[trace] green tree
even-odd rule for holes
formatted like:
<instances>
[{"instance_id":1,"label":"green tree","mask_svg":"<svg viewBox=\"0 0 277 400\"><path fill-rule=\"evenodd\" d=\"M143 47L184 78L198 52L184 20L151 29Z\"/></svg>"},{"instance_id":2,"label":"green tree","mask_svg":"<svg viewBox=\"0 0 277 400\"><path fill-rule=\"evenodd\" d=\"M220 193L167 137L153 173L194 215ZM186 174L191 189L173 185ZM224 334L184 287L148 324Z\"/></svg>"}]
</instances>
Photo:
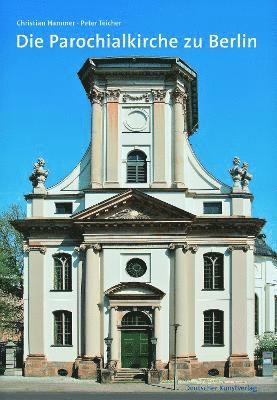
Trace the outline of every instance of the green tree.
<instances>
[{"instance_id":1,"label":"green tree","mask_svg":"<svg viewBox=\"0 0 277 400\"><path fill-rule=\"evenodd\" d=\"M11 205L7 211L0 213L0 328L1 334L11 335L22 329L23 323L23 310L22 297L23 287L22 283L23 263L23 236L12 226L11 222L14 220L24 218L24 214L18 205Z\"/></svg>"},{"instance_id":2,"label":"green tree","mask_svg":"<svg viewBox=\"0 0 277 400\"><path fill-rule=\"evenodd\" d=\"M275 333L271 332L266 332L264 333L258 337L258 339L255 350L255 354L258 360L261 362L262 358L262 353L265 352L273 352L274 356L275 361L276 360L277 352L277 336Z\"/></svg>"}]
</instances>

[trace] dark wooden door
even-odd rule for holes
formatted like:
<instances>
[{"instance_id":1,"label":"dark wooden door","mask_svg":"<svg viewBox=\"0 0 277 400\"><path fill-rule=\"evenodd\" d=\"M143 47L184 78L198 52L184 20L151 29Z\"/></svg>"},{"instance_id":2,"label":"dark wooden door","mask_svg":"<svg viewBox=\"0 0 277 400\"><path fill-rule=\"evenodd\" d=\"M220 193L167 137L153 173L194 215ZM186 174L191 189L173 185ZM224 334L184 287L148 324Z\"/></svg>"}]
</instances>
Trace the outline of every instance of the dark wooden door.
<instances>
[{"instance_id":1,"label":"dark wooden door","mask_svg":"<svg viewBox=\"0 0 277 400\"><path fill-rule=\"evenodd\" d=\"M121 360L122 368L147 368L149 363L149 336L148 332L138 331L121 331Z\"/></svg>"}]
</instances>

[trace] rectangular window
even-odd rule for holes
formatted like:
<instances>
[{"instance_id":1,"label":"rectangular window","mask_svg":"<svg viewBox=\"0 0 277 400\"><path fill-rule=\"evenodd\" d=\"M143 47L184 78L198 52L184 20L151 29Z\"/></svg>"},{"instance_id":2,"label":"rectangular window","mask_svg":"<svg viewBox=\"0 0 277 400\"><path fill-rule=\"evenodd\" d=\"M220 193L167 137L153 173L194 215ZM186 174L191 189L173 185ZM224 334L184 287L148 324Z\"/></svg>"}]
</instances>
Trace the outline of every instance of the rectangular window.
<instances>
[{"instance_id":1,"label":"rectangular window","mask_svg":"<svg viewBox=\"0 0 277 400\"><path fill-rule=\"evenodd\" d=\"M203 205L203 213L206 214L222 214L222 202L204 202Z\"/></svg>"},{"instance_id":2,"label":"rectangular window","mask_svg":"<svg viewBox=\"0 0 277 400\"><path fill-rule=\"evenodd\" d=\"M73 208L73 203L71 202L66 202L62 203L62 202L60 203L55 203L56 210L55 213L58 214L72 214Z\"/></svg>"},{"instance_id":3,"label":"rectangular window","mask_svg":"<svg viewBox=\"0 0 277 400\"><path fill-rule=\"evenodd\" d=\"M206 310L208 311L204 311L204 345L207 346L219 346L223 345L224 341L223 315L223 311L217 310Z\"/></svg>"},{"instance_id":4,"label":"rectangular window","mask_svg":"<svg viewBox=\"0 0 277 400\"><path fill-rule=\"evenodd\" d=\"M71 312L65 311L58 311L54 312L54 345L57 346L72 345L72 316Z\"/></svg>"}]
</instances>

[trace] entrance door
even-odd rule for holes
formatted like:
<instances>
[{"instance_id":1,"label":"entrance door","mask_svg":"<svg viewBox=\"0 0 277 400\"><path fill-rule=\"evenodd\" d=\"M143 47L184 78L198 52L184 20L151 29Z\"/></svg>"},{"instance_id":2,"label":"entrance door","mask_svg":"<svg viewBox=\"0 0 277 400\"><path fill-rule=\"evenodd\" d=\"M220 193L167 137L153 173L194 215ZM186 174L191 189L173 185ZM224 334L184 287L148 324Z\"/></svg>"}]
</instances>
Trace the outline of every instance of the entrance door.
<instances>
[{"instance_id":1,"label":"entrance door","mask_svg":"<svg viewBox=\"0 0 277 400\"><path fill-rule=\"evenodd\" d=\"M149 363L149 337L148 332L142 331L131 331L133 330L127 331L121 331L121 348L122 368L147 368Z\"/></svg>"}]
</instances>

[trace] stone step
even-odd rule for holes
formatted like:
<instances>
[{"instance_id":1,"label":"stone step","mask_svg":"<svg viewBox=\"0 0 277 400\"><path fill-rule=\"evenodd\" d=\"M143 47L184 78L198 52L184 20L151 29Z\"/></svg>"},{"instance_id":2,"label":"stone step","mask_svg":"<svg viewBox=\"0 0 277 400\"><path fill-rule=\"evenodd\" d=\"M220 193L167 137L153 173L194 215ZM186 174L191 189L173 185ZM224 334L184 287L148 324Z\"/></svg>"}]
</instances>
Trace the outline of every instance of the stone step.
<instances>
[{"instance_id":1,"label":"stone step","mask_svg":"<svg viewBox=\"0 0 277 400\"><path fill-rule=\"evenodd\" d=\"M143 370L137 369L122 368L117 371L115 376L114 379L115 382L127 382L131 383L133 382L140 383L145 381L145 375Z\"/></svg>"}]
</instances>

